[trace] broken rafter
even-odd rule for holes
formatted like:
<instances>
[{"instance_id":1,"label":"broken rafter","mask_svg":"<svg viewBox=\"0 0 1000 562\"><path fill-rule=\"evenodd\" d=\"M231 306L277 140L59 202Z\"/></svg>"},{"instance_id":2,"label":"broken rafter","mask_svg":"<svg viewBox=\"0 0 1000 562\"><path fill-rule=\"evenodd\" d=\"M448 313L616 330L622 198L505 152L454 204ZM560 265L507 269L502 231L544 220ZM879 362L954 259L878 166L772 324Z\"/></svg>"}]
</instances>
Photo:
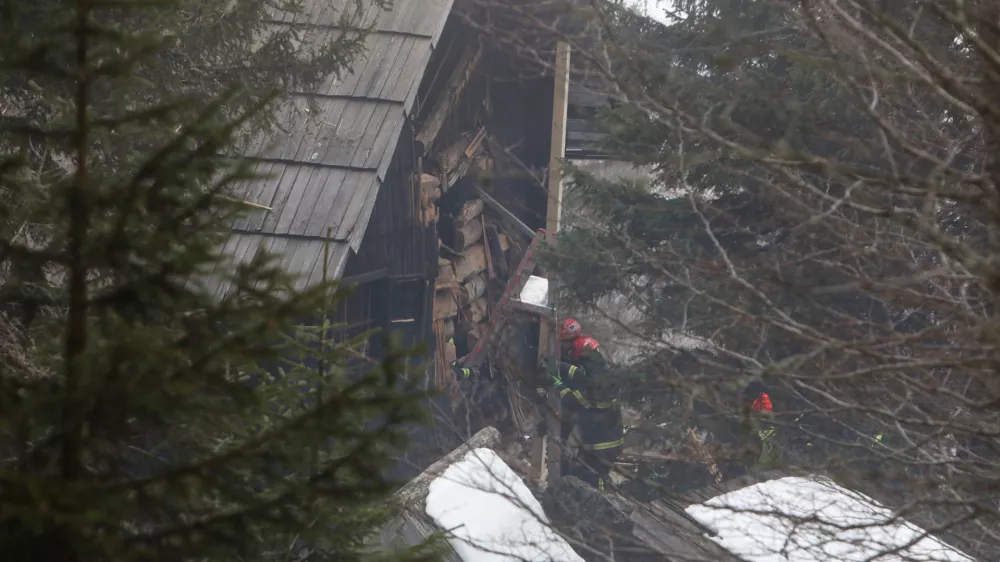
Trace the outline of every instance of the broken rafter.
<instances>
[{"instance_id":1,"label":"broken rafter","mask_svg":"<svg viewBox=\"0 0 1000 562\"><path fill-rule=\"evenodd\" d=\"M515 215L494 199L478 186L476 186L475 191L480 196L484 203L495 210L522 234L529 238L533 238L536 233Z\"/></svg>"},{"instance_id":2,"label":"broken rafter","mask_svg":"<svg viewBox=\"0 0 1000 562\"><path fill-rule=\"evenodd\" d=\"M269 211L273 210L271 207L245 200L236 198L229 196L221 194L214 194L214 197L230 202L237 203L251 207L257 209L265 210Z\"/></svg>"},{"instance_id":3,"label":"broken rafter","mask_svg":"<svg viewBox=\"0 0 1000 562\"><path fill-rule=\"evenodd\" d=\"M476 50L470 50L463 54L449 78L442 93L437 100L415 139L424 145L425 151L429 151L449 115L457 104L475 68L483 53L483 48L481 44Z\"/></svg>"}]
</instances>

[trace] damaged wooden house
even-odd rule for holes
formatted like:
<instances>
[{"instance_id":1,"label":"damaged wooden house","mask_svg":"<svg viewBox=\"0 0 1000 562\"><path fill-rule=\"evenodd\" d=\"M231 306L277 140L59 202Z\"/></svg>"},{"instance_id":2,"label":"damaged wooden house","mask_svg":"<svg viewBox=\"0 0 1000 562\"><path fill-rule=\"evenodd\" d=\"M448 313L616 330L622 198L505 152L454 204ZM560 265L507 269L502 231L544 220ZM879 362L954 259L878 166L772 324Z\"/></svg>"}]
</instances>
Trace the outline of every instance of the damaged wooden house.
<instances>
[{"instance_id":1,"label":"damaged wooden house","mask_svg":"<svg viewBox=\"0 0 1000 562\"><path fill-rule=\"evenodd\" d=\"M545 175L550 163L550 136L553 112L553 80L551 76L524 77L512 55L486 41L455 12L454 0L427 0L419 2L398 2L391 12L366 5L360 20L372 26L364 54L353 63L351 74L330 77L314 91L294 91L280 110L281 129L255 143L246 154L264 178L236 186L232 195L250 204L255 211L235 225L225 251L235 263L249 262L262 247L279 255L303 287L319 282L324 273L357 287L355 295L336 312L350 335L374 328L402 333L407 343L430 342L444 363L456 354L452 337L460 344L486 318L493 289L489 280L503 277L510 252L527 245L523 230L545 227ZM307 27L315 42L338 35L342 15L358 8L354 0L307 1L301 14L273 13L273 25ZM372 338L367 354L380 356L380 338ZM214 289L221 297L231 288L219 282ZM439 367L435 375L440 385L446 375ZM327 262L323 263L324 247L331 244Z\"/></svg>"},{"instance_id":2,"label":"damaged wooden house","mask_svg":"<svg viewBox=\"0 0 1000 562\"><path fill-rule=\"evenodd\" d=\"M566 115L587 115L592 99L568 87L568 74L557 81L551 71L532 67L502 42L493 42L474 25L475 11L461 0L398 1L390 12L355 0L309 0L297 14L273 11L271 25L306 28L302 48L329 41L341 33L345 14L370 27L365 52L353 62L350 74L332 75L311 91L292 91L279 110L280 129L256 141L245 154L263 178L235 186L232 196L248 203L254 211L236 224L224 251L236 264L250 261L262 248L278 255L302 288L318 283L324 275L355 287L354 296L329 313L347 337L370 331L398 334L405 345L424 344L432 356L412 367L411 377L419 377L428 388L449 389L456 383L449 363L475 345L509 274L538 228L552 228L560 203L549 196L559 184L547 172L563 156L597 157L593 135L580 120L567 124ZM541 338L534 320L513 326L502 347L506 369L487 364L488 376L505 389L494 393L495 408L478 412L484 419L473 422L470 432L500 416L521 435L533 422L520 408L517 377L533 373ZM376 360L384 354L381 334L368 340L365 355ZM220 281L213 288L220 297L232 289Z\"/></svg>"}]
</instances>

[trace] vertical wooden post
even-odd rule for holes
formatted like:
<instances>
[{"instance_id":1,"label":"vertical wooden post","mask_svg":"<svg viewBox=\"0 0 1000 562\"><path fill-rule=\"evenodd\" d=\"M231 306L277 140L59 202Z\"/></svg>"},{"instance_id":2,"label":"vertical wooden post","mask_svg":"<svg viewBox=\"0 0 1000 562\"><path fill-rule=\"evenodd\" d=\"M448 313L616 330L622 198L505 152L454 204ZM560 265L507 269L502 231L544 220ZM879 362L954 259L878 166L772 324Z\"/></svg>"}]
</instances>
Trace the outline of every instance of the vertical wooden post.
<instances>
[{"instance_id":1,"label":"vertical wooden post","mask_svg":"<svg viewBox=\"0 0 1000 562\"><path fill-rule=\"evenodd\" d=\"M553 111L547 192L546 230L551 243L560 229L562 211L562 178L561 161L565 155L566 126L569 82L570 49L568 44L560 41L557 45L554 78ZM544 456L546 460L548 482L554 482L561 477L560 471L561 449L553 444L559 440L560 428L560 404L558 396L550 395L548 402L548 447L539 439L533 452L533 465L540 467ZM559 353L556 318L542 317L540 321L539 342L538 348L539 362L547 356L558 357ZM549 285L549 304L553 307L557 286L554 272L545 272Z\"/></svg>"}]
</instances>

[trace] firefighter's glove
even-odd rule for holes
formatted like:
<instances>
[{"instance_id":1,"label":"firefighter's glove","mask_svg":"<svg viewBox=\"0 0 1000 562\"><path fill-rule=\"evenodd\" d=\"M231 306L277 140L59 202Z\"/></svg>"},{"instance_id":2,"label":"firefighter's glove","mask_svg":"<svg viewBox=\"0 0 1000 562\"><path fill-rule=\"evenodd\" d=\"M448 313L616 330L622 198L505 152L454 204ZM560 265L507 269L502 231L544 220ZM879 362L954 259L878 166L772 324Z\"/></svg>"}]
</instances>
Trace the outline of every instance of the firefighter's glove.
<instances>
[{"instance_id":1,"label":"firefighter's glove","mask_svg":"<svg viewBox=\"0 0 1000 562\"><path fill-rule=\"evenodd\" d=\"M465 367L457 361L453 361L451 364L452 369L456 377L460 380L468 380L473 376L473 372L471 368Z\"/></svg>"}]
</instances>

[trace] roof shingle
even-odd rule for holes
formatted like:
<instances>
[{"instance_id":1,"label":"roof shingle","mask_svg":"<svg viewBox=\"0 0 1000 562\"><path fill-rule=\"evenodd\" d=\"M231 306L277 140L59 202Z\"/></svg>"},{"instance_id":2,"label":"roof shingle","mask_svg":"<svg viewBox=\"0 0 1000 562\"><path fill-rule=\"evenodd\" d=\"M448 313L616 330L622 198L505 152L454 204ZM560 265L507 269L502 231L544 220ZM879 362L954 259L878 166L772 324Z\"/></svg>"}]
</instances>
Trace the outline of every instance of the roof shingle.
<instances>
[{"instance_id":1,"label":"roof shingle","mask_svg":"<svg viewBox=\"0 0 1000 562\"><path fill-rule=\"evenodd\" d=\"M364 53L353 62L350 73L332 74L311 92L293 92L278 110L281 128L252 143L244 155L255 160L255 171L268 177L235 185L233 196L269 208L255 211L233 225L234 234L223 250L228 262L220 265L212 275L216 294L223 297L231 288L221 280L222 268L251 260L261 247L281 254L289 273L297 276L300 289L318 282L322 276L322 260L328 229L332 234L328 272L331 278L340 278L351 250L358 251L408 112L412 109L420 81L452 7L453 0L396 0L393 11L383 11L364 1L363 26L372 25ZM355 0L308 0L301 14L272 11L274 25L302 25L310 27L306 46L328 42L344 31L342 15L352 19L357 9Z\"/></svg>"}]
</instances>

